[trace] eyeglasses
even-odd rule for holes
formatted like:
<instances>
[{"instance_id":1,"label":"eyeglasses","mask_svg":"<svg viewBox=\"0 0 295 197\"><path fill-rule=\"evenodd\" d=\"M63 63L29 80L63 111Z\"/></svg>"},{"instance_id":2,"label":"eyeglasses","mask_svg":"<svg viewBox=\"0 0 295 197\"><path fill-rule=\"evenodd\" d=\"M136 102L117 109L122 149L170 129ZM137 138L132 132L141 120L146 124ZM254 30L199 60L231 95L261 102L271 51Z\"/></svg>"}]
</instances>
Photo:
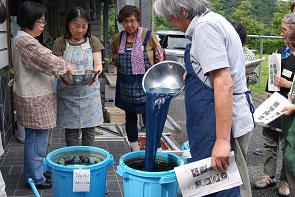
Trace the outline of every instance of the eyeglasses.
<instances>
[{"instance_id":1,"label":"eyeglasses","mask_svg":"<svg viewBox=\"0 0 295 197\"><path fill-rule=\"evenodd\" d=\"M41 25L39 26L44 25L44 26L48 23L46 22L36 21L36 24Z\"/></svg>"},{"instance_id":2,"label":"eyeglasses","mask_svg":"<svg viewBox=\"0 0 295 197\"><path fill-rule=\"evenodd\" d=\"M136 19L132 19L130 20L123 20L122 23L127 24L132 23L130 24L134 24L138 22Z\"/></svg>"}]
</instances>

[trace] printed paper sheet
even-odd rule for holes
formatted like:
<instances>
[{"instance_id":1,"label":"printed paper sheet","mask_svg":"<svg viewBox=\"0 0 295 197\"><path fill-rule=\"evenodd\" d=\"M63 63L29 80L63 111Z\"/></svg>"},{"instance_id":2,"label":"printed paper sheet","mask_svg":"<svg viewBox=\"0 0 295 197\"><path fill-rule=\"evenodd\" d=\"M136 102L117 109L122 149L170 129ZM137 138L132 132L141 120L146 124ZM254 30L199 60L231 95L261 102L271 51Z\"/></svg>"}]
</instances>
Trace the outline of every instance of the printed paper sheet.
<instances>
[{"instance_id":1,"label":"printed paper sheet","mask_svg":"<svg viewBox=\"0 0 295 197\"><path fill-rule=\"evenodd\" d=\"M275 80L275 76L281 76L281 54L275 53L274 53L268 57L269 78L268 81L268 91L280 91L280 87L276 86L274 82Z\"/></svg>"},{"instance_id":2,"label":"printed paper sheet","mask_svg":"<svg viewBox=\"0 0 295 197\"><path fill-rule=\"evenodd\" d=\"M242 181L236 164L234 156L234 152L230 152L230 164L228 167L227 171L219 172L213 170L211 163L211 157L198 161L181 166L174 168L177 178L183 197L197 197L206 195L220 191L228 189L241 185Z\"/></svg>"},{"instance_id":3,"label":"printed paper sheet","mask_svg":"<svg viewBox=\"0 0 295 197\"><path fill-rule=\"evenodd\" d=\"M256 109L254 113L254 121L263 126L268 124L279 117L285 113L281 110L291 105L291 104L285 97L280 94L276 92L275 92Z\"/></svg>"}]
</instances>

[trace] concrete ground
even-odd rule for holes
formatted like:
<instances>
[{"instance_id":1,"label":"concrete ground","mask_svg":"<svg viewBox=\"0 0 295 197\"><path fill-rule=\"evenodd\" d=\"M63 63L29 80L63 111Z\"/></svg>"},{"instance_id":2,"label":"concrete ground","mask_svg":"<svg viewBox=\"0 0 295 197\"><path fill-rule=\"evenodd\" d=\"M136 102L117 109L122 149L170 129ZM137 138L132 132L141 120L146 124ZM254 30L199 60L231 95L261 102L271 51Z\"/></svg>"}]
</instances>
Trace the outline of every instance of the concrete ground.
<instances>
[{"instance_id":1,"label":"concrete ground","mask_svg":"<svg viewBox=\"0 0 295 197\"><path fill-rule=\"evenodd\" d=\"M23 172L23 144L20 143L14 138L10 143L8 148L0 159L0 169L6 183L6 189L8 196L34 196L32 191L24 187L25 182ZM115 170L118 164L119 158L130 150L126 142L96 142L95 146L108 150L114 157L116 163L107 170L107 182L106 197L118 197L123 196L123 187L122 178L116 174ZM249 147L248 156L248 167L252 184L262 176L263 160L262 156L256 155L254 153L254 149L263 147L262 134L262 128L258 125L253 131L252 139ZM187 141L187 137L185 127L185 118L184 95L182 94L172 100L169 110L169 114L181 128L181 132L173 131L165 128L165 131L171 132L173 137L180 145L186 141ZM65 147L64 133L62 129L54 129L51 135L49 150L50 151L60 148ZM253 197L274 197L279 196L277 186L259 190L252 188ZM39 190L39 192L42 197L49 196L53 196L52 188L47 190ZM259 95L253 95L254 104L256 108L260 104L261 96ZM282 155L280 151L278 165L278 177L280 172Z\"/></svg>"}]
</instances>

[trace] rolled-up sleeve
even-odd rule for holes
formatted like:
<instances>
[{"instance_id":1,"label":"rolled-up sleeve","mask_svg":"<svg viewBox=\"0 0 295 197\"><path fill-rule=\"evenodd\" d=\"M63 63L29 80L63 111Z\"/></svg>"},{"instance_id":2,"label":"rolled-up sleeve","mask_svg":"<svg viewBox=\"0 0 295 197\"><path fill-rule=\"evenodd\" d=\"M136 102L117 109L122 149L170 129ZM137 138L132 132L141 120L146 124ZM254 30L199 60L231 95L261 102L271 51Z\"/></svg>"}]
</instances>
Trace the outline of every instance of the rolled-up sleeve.
<instances>
[{"instance_id":1,"label":"rolled-up sleeve","mask_svg":"<svg viewBox=\"0 0 295 197\"><path fill-rule=\"evenodd\" d=\"M229 67L228 55L227 53L225 41L225 37L222 32L222 31L212 24L207 22L208 23L205 23L199 24L195 31L194 35L195 39L195 43L193 43L196 47L192 48L194 49L191 53L197 57L205 75L208 75L210 71Z\"/></svg>"},{"instance_id":2,"label":"rolled-up sleeve","mask_svg":"<svg viewBox=\"0 0 295 197\"><path fill-rule=\"evenodd\" d=\"M52 54L51 50L50 50L43 46L35 39L31 37L27 36L20 36L15 39L15 44L17 52L18 52L25 67L43 73L47 75L58 75L63 74L67 72L67 62L61 58L58 57Z\"/></svg>"}]
</instances>

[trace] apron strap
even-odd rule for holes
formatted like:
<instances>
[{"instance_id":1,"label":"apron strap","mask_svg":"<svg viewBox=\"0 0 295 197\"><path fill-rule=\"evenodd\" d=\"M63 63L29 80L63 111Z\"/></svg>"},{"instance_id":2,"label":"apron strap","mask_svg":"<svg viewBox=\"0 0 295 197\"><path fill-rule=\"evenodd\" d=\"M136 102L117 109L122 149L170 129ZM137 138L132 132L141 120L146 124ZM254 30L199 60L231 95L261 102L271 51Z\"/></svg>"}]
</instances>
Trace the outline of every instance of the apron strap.
<instances>
[{"instance_id":1,"label":"apron strap","mask_svg":"<svg viewBox=\"0 0 295 197\"><path fill-rule=\"evenodd\" d=\"M145 50L148 41L152 32L152 30L148 30L143 43L144 48ZM121 31L120 34L120 43L123 35L123 33L124 31Z\"/></svg>"},{"instance_id":2,"label":"apron strap","mask_svg":"<svg viewBox=\"0 0 295 197\"><path fill-rule=\"evenodd\" d=\"M247 99L247 101L249 105L251 114L252 114L253 124L254 122L254 129L256 126L256 124L254 120L254 113L255 109L252 102L250 97L251 91L247 91L243 93L233 93L233 95L238 95L245 94Z\"/></svg>"},{"instance_id":3,"label":"apron strap","mask_svg":"<svg viewBox=\"0 0 295 197\"><path fill-rule=\"evenodd\" d=\"M151 34L152 30L148 30L144 40L143 47L144 45L144 51L146 48L146 46Z\"/></svg>"},{"instance_id":4,"label":"apron strap","mask_svg":"<svg viewBox=\"0 0 295 197\"><path fill-rule=\"evenodd\" d=\"M256 126L256 124L254 120L254 113L255 109L252 102L250 97L251 91L249 91L245 92L245 93L250 109L250 111L252 115L252 119L254 124L254 129Z\"/></svg>"},{"instance_id":5,"label":"apron strap","mask_svg":"<svg viewBox=\"0 0 295 197\"><path fill-rule=\"evenodd\" d=\"M71 45L69 45L69 41L67 40L65 40L66 44L66 48L67 48Z\"/></svg>"}]
</instances>

